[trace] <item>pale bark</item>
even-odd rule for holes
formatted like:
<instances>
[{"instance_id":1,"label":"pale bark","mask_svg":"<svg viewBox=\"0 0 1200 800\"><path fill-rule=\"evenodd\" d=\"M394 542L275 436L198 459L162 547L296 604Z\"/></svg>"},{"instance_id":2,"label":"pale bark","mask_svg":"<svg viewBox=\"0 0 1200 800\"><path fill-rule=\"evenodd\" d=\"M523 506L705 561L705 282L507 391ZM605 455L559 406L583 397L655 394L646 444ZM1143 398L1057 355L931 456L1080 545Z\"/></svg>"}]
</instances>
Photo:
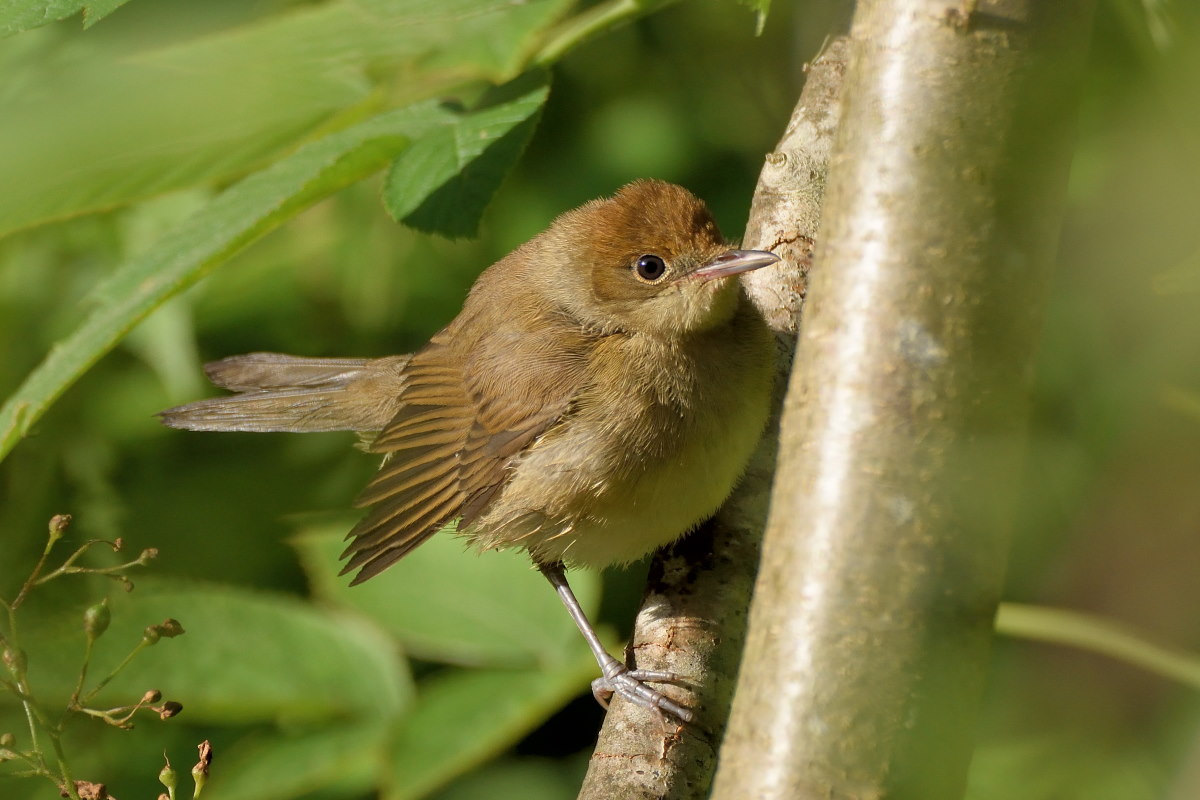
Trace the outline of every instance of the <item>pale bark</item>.
<instances>
[{"instance_id":1,"label":"pale bark","mask_svg":"<svg viewBox=\"0 0 1200 800\"><path fill-rule=\"evenodd\" d=\"M1019 468L1026 396L1044 286L1054 253L1067 171L1078 73L1089 29L1091 0L967 0L863 0L857 10L817 255L783 418L778 469L736 698L712 796L717 800L884 798L948 800L962 794L1006 556L1008 509Z\"/></svg>"},{"instance_id":2,"label":"pale bark","mask_svg":"<svg viewBox=\"0 0 1200 800\"><path fill-rule=\"evenodd\" d=\"M641 668L673 671L688 678L689 687L664 689L675 699L697 710L697 719L687 726L662 725L650 712L619 700L612 703L579 797L594 800L707 798L730 705L745 632L746 619L774 468L778 418L777 412L740 486L714 520L656 557L631 644L632 662ZM782 400L818 222L826 169L838 112L837 96L844 70L844 43L838 40L810 66L806 85L781 142L765 160L743 246L777 252L785 263L752 273L746 287L778 335L781 354L776 395Z\"/></svg>"}]
</instances>

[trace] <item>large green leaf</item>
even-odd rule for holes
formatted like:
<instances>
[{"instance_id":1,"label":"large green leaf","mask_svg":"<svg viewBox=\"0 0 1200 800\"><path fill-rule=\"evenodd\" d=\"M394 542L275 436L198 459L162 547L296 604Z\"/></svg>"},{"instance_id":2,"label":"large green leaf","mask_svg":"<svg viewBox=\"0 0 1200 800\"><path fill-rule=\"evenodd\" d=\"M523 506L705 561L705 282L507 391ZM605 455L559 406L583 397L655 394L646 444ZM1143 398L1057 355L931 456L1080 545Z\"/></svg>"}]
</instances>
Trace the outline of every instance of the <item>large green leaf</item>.
<instances>
[{"instance_id":1,"label":"large green leaf","mask_svg":"<svg viewBox=\"0 0 1200 800\"><path fill-rule=\"evenodd\" d=\"M250 241L283 222L317 200L377 170L414 141L460 124L464 117L436 103L426 101L382 115L309 144L287 158L231 187L141 255L123 264L95 294L96 308L84 322L53 350L0 409L0 459L6 454L62 392L152 310L199 278L208 269Z\"/></svg>"},{"instance_id":2,"label":"large green leaf","mask_svg":"<svg viewBox=\"0 0 1200 800\"><path fill-rule=\"evenodd\" d=\"M394 633L415 656L455 663L521 666L558 664L587 649L548 581L533 569L528 556L511 550L477 554L468 550L465 540L447 531L439 533L383 573L358 586L348 587L348 578L337 576L344 535L354 520L308 529L295 538L315 592L321 597L357 609ZM599 578L595 572L579 571L571 575L573 587L586 609L594 609L599 599Z\"/></svg>"},{"instance_id":3,"label":"large green leaf","mask_svg":"<svg viewBox=\"0 0 1200 800\"><path fill-rule=\"evenodd\" d=\"M499 753L525 736L550 714L586 688L596 673L596 662L586 652L552 670L456 670L420 682L417 701L405 718L391 746L391 781L383 796L389 800L404 800L419 797Z\"/></svg>"},{"instance_id":4,"label":"large green leaf","mask_svg":"<svg viewBox=\"0 0 1200 800\"><path fill-rule=\"evenodd\" d=\"M0 185L9 188L0 195L0 234L41 222L116 206L149 195L236 174L272 158L322 128L344 127L371 109L393 107L442 94L469 81L503 82L520 72L533 41L570 6L569 0L342 0L283 12L261 21L165 47L152 42L131 53L129 41L94 43L85 33L66 43L48 40L41 47L0 48L0 151Z\"/></svg>"},{"instance_id":5,"label":"large green leaf","mask_svg":"<svg viewBox=\"0 0 1200 800\"><path fill-rule=\"evenodd\" d=\"M365 796L379 784L391 727L382 720L371 720L357 724L321 725L298 731L273 731L268 735L252 736L238 743L231 754L219 754L204 795L223 800L283 800L287 798L308 797L321 790L329 791L331 797L350 797Z\"/></svg>"},{"instance_id":6,"label":"large green leaf","mask_svg":"<svg viewBox=\"0 0 1200 800\"><path fill-rule=\"evenodd\" d=\"M101 677L141 639L144 627L171 618L179 619L187 633L143 650L99 697L115 703L138 697L149 687L157 687L170 699L182 702L189 719L229 722L282 721L290 722L392 716L405 704L411 689L407 673L390 638L376 627L346 615L322 611L296 598L216 585L177 584L159 579L140 581L136 591L111 598L112 625L98 641L92 674Z\"/></svg>"},{"instance_id":7,"label":"large green leaf","mask_svg":"<svg viewBox=\"0 0 1200 800\"><path fill-rule=\"evenodd\" d=\"M84 27L88 27L111 13L129 0L0 0L0 38L57 21L83 11L84 15Z\"/></svg>"},{"instance_id":8,"label":"large green leaf","mask_svg":"<svg viewBox=\"0 0 1200 800\"><path fill-rule=\"evenodd\" d=\"M548 758L532 756L518 756L496 759L456 779L449 785L439 789L434 796L437 800L565 800L578 794L586 763L580 756L569 758Z\"/></svg>"}]
</instances>

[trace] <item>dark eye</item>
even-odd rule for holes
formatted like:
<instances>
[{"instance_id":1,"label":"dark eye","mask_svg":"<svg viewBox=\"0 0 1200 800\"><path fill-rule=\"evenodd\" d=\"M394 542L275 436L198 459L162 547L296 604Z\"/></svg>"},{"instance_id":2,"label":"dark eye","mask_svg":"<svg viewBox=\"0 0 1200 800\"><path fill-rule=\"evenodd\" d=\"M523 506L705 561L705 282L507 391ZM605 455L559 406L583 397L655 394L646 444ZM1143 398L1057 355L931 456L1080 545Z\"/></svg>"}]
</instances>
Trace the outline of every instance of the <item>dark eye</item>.
<instances>
[{"instance_id":1,"label":"dark eye","mask_svg":"<svg viewBox=\"0 0 1200 800\"><path fill-rule=\"evenodd\" d=\"M640 257L635 266L638 277L645 281L652 282L656 281L663 277L666 271L666 264L662 258L653 254L648 254Z\"/></svg>"}]
</instances>

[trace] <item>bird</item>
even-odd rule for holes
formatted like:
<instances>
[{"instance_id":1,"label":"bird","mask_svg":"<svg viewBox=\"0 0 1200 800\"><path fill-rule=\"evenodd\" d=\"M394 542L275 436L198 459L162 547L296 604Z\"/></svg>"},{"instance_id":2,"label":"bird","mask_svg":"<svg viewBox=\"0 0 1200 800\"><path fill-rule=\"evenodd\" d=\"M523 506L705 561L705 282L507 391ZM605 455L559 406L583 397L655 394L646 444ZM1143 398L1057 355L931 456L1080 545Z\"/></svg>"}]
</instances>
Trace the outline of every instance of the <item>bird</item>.
<instances>
[{"instance_id":1,"label":"bird","mask_svg":"<svg viewBox=\"0 0 1200 800\"><path fill-rule=\"evenodd\" d=\"M449 525L476 550L523 549L549 581L589 645L601 670L592 690L602 705L615 694L655 712L691 722L694 713L648 684L680 680L672 673L633 669L607 652L569 587L566 567L602 568L630 563L688 533L715 512L737 484L767 420L775 351L773 335L742 287L738 275L780 261L772 252L740 249L725 240L706 204L681 186L644 178L556 217L546 229L482 272L455 318L415 353L375 358L320 358L261 352L228 357L204 366L211 383L235 393L167 409L158 415L168 427L198 431L312 432L358 431L368 451L382 456L382 466L354 503L367 513L348 534L342 574L354 572L353 585L376 575Z\"/></svg>"}]
</instances>

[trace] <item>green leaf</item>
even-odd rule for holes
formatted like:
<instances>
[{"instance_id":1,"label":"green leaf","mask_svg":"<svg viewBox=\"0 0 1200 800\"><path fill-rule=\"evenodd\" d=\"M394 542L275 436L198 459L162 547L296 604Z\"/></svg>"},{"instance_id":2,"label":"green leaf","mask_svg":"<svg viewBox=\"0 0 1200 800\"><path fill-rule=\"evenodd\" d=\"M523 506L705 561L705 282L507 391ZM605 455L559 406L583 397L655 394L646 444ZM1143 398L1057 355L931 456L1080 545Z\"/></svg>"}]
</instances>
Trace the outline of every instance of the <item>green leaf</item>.
<instances>
[{"instance_id":1,"label":"green leaf","mask_svg":"<svg viewBox=\"0 0 1200 800\"><path fill-rule=\"evenodd\" d=\"M84 11L84 28L89 27L110 14L129 0L0 0L0 38L61 20L80 12Z\"/></svg>"},{"instance_id":2,"label":"green leaf","mask_svg":"<svg viewBox=\"0 0 1200 800\"><path fill-rule=\"evenodd\" d=\"M0 186L21 188L0 193L0 235L46 221L118 206L148 196L236 175L266 163L318 132L345 127L370 111L392 108L452 92L473 81L504 82L520 74L533 42L571 6L569 0L343 0L286 9L270 17L223 32L167 45L154 39L109 41L82 34L64 42L52 37L28 47L0 50L0 150Z\"/></svg>"},{"instance_id":3,"label":"green leaf","mask_svg":"<svg viewBox=\"0 0 1200 800\"><path fill-rule=\"evenodd\" d=\"M399 156L388 171L383 190L384 203L393 217L418 230L453 237L474 235L485 207L529 141L548 93L541 74L531 74L524 83L534 85L511 100L497 102L464 116L459 124L424 138Z\"/></svg>"},{"instance_id":4,"label":"green leaf","mask_svg":"<svg viewBox=\"0 0 1200 800\"><path fill-rule=\"evenodd\" d=\"M0 409L0 458L4 457L58 396L135 325L161 303L198 279L205 270L315 201L381 167L408 143L402 132L413 128L412 110L406 108L311 144L287 159L229 189L145 253L125 263L97 292L99 305L68 338L59 343Z\"/></svg>"},{"instance_id":5,"label":"green leaf","mask_svg":"<svg viewBox=\"0 0 1200 800\"><path fill-rule=\"evenodd\" d=\"M395 634L412 654L425 658L455 663L518 666L557 664L586 649L573 623L548 583L532 566L527 555L512 550L478 554L467 550L466 541L448 531L440 532L385 572L358 586L348 587L348 578L338 576L343 539L353 522L348 520L305 530L295 540L314 591L323 598L356 609ZM598 605L600 580L595 572L579 571L570 575L573 586L586 611Z\"/></svg>"},{"instance_id":6,"label":"green leaf","mask_svg":"<svg viewBox=\"0 0 1200 800\"><path fill-rule=\"evenodd\" d=\"M533 756L503 757L482 765L437 791L436 800L561 800L577 796L587 764L580 756L553 759Z\"/></svg>"},{"instance_id":7,"label":"green leaf","mask_svg":"<svg viewBox=\"0 0 1200 800\"><path fill-rule=\"evenodd\" d=\"M392 745L391 784L383 796L388 800L403 800L420 797L508 748L535 728L550 714L585 689L597 672L595 661L585 651L576 659L552 671L456 670L420 682L417 701L403 723Z\"/></svg>"},{"instance_id":8,"label":"green leaf","mask_svg":"<svg viewBox=\"0 0 1200 800\"><path fill-rule=\"evenodd\" d=\"M133 593L112 597L112 625L98 643L92 671L93 681L107 673L141 639L144 627L173 617L181 622L186 633L176 638L164 638L139 653L99 696L114 705L137 699L151 685L163 691L164 698L181 702L190 720L226 723L269 721L297 722L352 717L380 718L394 715L406 702L412 688L405 668L396 655L394 642L375 627L345 615L319 610L295 598L216 585L178 584L162 580L142 580Z\"/></svg>"},{"instance_id":9,"label":"green leaf","mask_svg":"<svg viewBox=\"0 0 1200 800\"><path fill-rule=\"evenodd\" d=\"M141 255L123 264L95 294L98 306L72 334L59 343L0 409L0 458L7 454L60 394L152 310L202 276L205 271L250 242L318 200L382 167L413 140L443 125L453 124L457 116L430 101L384 114L313 143L267 169L231 187Z\"/></svg>"},{"instance_id":10,"label":"green leaf","mask_svg":"<svg viewBox=\"0 0 1200 800\"><path fill-rule=\"evenodd\" d=\"M365 796L378 785L381 766L384 762L390 726L378 719L354 725L323 726L301 731L279 731L238 742L231 755L220 759L203 794L224 800L283 800L287 798L307 797L320 790L332 790L335 797Z\"/></svg>"}]
</instances>

